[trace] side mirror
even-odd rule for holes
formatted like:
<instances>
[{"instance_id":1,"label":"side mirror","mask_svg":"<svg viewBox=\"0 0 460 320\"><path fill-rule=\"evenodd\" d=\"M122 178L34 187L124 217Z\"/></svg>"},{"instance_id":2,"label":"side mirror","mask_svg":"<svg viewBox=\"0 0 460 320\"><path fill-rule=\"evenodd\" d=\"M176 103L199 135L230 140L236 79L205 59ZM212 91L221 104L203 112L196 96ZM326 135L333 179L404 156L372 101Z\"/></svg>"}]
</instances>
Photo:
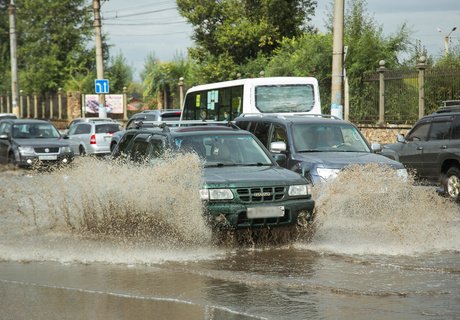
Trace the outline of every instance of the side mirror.
<instances>
[{"instance_id":1,"label":"side mirror","mask_svg":"<svg viewBox=\"0 0 460 320\"><path fill-rule=\"evenodd\" d=\"M272 142L270 145L270 151L273 153L278 153L285 152L287 148L286 145L286 143L282 141L278 141L276 142Z\"/></svg>"},{"instance_id":2,"label":"side mirror","mask_svg":"<svg viewBox=\"0 0 460 320\"><path fill-rule=\"evenodd\" d=\"M10 137L6 134L1 134L0 136L0 140L8 140L9 138Z\"/></svg>"},{"instance_id":3,"label":"side mirror","mask_svg":"<svg viewBox=\"0 0 460 320\"><path fill-rule=\"evenodd\" d=\"M396 138L397 142L404 143L406 142L405 138L403 134L397 134Z\"/></svg>"},{"instance_id":4,"label":"side mirror","mask_svg":"<svg viewBox=\"0 0 460 320\"><path fill-rule=\"evenodd\" d=\"M372 143L371 146L371 150L375 153L381 152L382 151L382 147L380 143Z\"/></svg>"},{"instance_id":5,"label":"side mirror","mask_svg":"<svg viewBox=\"0 0 460 320\"><path fill-rule=\"evenodd\" d=\"M285 154L281 153L273 153L272 155L274 159L280 166L284 166L286 162L287 158L287 156Z\"/></svg>"}]
</instances>

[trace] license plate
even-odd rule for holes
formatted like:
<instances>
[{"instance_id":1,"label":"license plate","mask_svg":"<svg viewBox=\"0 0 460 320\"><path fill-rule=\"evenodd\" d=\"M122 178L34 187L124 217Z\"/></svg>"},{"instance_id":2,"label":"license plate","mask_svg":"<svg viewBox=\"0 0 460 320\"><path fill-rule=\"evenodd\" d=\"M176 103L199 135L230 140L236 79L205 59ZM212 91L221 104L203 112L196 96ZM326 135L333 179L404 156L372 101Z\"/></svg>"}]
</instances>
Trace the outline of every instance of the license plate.
<instances>
[{"instance_id":1,"label":"license plate","mask_svg":"<svg viewBox=\"0 0 460 320\"><path fill-rule=\"evenodd\" d=\"M37 157L40 159L38 160L57 160L57 156L55 155L45 155Z\"/></svg>"},{"instance_id":2,"label":"license plate","mask_svg":"<svg viewBox=\"0 0 460 320\"><path fill-rule=\"evenodd\" d=\"M251 219L254 218L265 218L280 217L284 216L285 212L285 210L284 206L273 206L271 207L258 207L248 208L247 211L247 217Z\"/></svg>"}]
</instances>

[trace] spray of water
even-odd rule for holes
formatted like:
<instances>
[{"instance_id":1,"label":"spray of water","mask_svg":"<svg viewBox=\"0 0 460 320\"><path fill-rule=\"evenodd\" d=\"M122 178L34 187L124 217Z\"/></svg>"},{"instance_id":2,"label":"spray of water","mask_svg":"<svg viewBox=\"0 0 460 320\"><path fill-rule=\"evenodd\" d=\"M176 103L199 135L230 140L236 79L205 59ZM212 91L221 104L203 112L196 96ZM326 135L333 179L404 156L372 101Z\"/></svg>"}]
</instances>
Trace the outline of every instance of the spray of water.
<instances>
[{"instance_id":1,"label":"spray of water","mask_svg":"<svg viewBox=\"0 0 460 320\"><path fill-rule=\"evenodd\" d=\"M177 156L168 156L166 160L152 166L138 165L131 165L115 162L108 162L92 158L81 158L72 168L43 174L35 172L10 178L8 186L2 185L2 194L6 197L8 205L1 214L11 220L25 233L36 232L46 233L53 232L70 233L84 237L103 237L120 240L124 242L132 240L138 242L155 240L161 244L195 244L209 241L210 232L204 221L202 204L198 196L202 180L202 168L199 158L192 154Z\"/></svg>"},{"instance_id":2,"label":"spray of water","mask_svg":"<svg viewBox=\"0 0 460 320\"><path fill-rule=\"evenodd\" d=\"M413 178L405 179L396 176L393 169L371 164L364 166L352 166L345 170L335 179L314 189L314 197L316 201L316 231L309 248L335 252L355 254L411 254L423 252L452 251L460 251L460 212L459 205L437 194L435 188L417 186Z\"/></svg>"}]
</instances>

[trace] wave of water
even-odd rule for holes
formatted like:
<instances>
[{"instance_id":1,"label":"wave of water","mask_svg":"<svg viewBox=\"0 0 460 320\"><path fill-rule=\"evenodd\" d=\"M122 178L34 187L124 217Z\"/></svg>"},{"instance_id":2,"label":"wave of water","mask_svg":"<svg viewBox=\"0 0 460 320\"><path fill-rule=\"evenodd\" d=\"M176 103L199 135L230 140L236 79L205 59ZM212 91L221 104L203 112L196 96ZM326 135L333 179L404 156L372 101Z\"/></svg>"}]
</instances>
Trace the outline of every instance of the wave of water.
<instances>
[{"instance_id":1,"label":"wave of water","mask_svg":"<svg viewBox=\"0 0 460 320\"><path fill-rule=\"evenodd\" d=\"M394 175L393 170L373 165L351 167L340 174L337 178L314 190L314 194L316 201L316 232L308 248L319 251L347 254L374 254L399 255L442 252L443 251L460 252L460 205L437 194L435 188L418 186L412 178L404 180Z\"/></svg>"},{"instance_id":2,"label":"wave of water","mask_svg":"<svg viewBox=\"0 0 460 320\"><path fill-rule=\"evenodd\" d=\"M41 173L17 170L1 172L0 194L2 205L0 212L0 260L35 261L134 263L151 263L174 260L188 260L214 258L225 251L211 245L211 233L202 216L203 206L197 195L202 182L202 164L194 154L173 157L152 167L123 165L90 158L79 159L74 167L51 173ZM297 248L342 254L369 254L400 255L449 251L460 252L460 210L458 205L436 194L435 189L415 186L411 178L405 181L395 176L393 171L372 165L349 168L329 183L315 188L313 196L316 201L316 231L311 241L299 240L294 244Z\"/></svg>"}]
</instances>

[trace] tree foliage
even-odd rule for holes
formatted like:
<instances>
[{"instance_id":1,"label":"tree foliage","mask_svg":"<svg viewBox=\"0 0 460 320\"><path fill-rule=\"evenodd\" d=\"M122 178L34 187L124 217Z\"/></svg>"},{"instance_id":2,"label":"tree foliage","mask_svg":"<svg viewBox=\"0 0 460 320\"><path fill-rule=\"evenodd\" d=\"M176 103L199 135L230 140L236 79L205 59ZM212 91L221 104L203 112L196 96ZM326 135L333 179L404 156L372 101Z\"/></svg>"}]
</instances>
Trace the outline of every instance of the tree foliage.
<instances>
[{"instance_id":1,"label":"tree foliage","mask_svg":"<svg viewBox=\"0 0 460 320\"><path fill-rule=\"evenodd\" d=\"M188 50L191 58L197 61L201 70L199 72L205 81L225 80L235 77L238 73L243 74L247 73L246 66L251 64L255 60L262 61L271 56L274 50L279 46L279 42L285 37L291 38L311 29L307 24L316 7L316 0L297 0L293 1L275 0L223 0L219 1L209 0L204 1L198 0L177 0L179 11L194 27L194 33L192 37L197 46Z\"/></svg>"}]
</instances>

